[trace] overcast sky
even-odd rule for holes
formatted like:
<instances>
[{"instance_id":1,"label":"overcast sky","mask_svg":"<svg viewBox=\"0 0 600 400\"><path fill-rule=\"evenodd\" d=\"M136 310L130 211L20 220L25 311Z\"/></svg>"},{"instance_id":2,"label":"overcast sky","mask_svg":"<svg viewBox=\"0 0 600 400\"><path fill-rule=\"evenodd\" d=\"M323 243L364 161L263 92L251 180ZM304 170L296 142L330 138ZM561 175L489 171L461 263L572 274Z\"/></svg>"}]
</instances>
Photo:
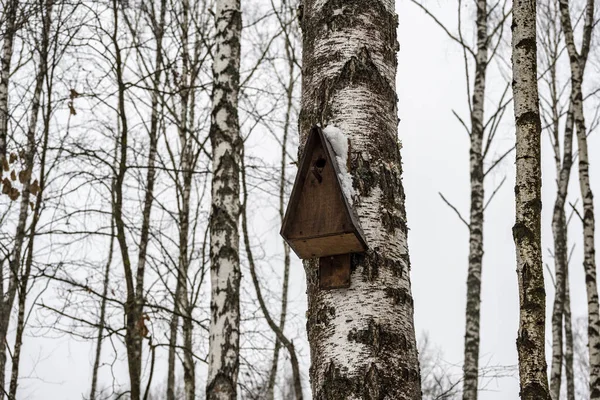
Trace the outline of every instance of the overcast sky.
<instances>
[{"instance_id":1,"label":"overcast sky","mask_svg":"<svg viewBox=\"0 0 600 400\"><path fill-rule=\"evenodd\" d=\"M462 361L468 237L468 230L438 196L441 191L467 218L469 201L468 136L452 114L452 108L466 119L467 109L462 52L421 10L407 0L398 1L400 53L397 82L404 176L409 228L409 243L417 336L426 331L432 343L441 349L444 361L459 374ZM505 183L486 212L482 292L481 365L517 365L517 356L515 342L518 323L518 298L515 256L511 230L514 220L514 156L510 156L486 182L487 196L506 175ZM91 343L78 341L68 336L54 334L55 339L29 337L25 340L23 367L22 399L80 400L89 386L92 358ZM303 315L306 308L304 275L299 260L294 256L291 295L291 303L295 317L286 329L302 352L307 377L308 355ZM581 225L574 219L570 226L570 241L577 244L571 265L571 292L573 319L586 315L584 278L582 270ZM550 224L555 189L553 160L548 138L543 137L543 248L552 247ZM490 382L480 399L518 399L518 375ZM266 252L279 246L277 219L273 215L255 216L253 231L263 232ZM600 198L600 140L595 133L589 141L592 187ZM453 1L429 1L432 11L452 27L456 26L456 7ZM493 149L499 155L512 146L514 139L510 121L513 116L511 107L506 114L506 121ZM495 72L489 79L489 101L496 99L507 83ZM575 167L569 197L572 202L579 196ZM126 382L126 365L117 364L114 371L118 381ZM110 382L110 370L104 368L103 382ZM547 304L552 304L553 291L548 289ZM198 370L199 379L205 372L205 366L199 365ZM265 159L270 146L262 146ZM545 251L546 263L553 264ZM156 371L161 380L165 371Z\"/></svg>"}]
</instances>

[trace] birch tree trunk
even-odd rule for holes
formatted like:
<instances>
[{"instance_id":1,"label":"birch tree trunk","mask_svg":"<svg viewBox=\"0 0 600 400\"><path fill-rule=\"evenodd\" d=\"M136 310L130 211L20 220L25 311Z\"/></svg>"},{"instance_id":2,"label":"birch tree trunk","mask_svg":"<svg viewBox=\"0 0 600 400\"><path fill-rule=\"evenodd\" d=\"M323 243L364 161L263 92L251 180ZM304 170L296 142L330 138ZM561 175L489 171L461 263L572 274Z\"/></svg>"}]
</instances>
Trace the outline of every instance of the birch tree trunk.
<instances>
[{"instance_id":1,"label":"birch tree trunk","mask_svg":"<svg viewBox=\"0 0 600 400\"><path fill-rule=\"evenodd\" d=\"M550 376L550 389L552 398L558 400L561 391L563 360L567 374L567 389L569 385L569 371L572 371L572 357L567 357L567 350L563 354L563 318L564 316L565 346L568 350L572 344L567 333L571 331L570 320L570 306L568 293L568 230L565 208L572 165L573 131L574 127L573 108L573 102L569 101L566 115L561 150L561 120L563 112L561 105L561 86L558 81L558 68L560 56L562 49L562 37L559 25L559 18L558 3L553 2L541 3L539 10L541 54L546 64L541 67L547 72L540 77L548 87L548 96L543 103L547 106L542 108L545 124L548 130L554 154L557 187L552 218L552 228L554 248L555 277L554 284L555 292L552 316L552 356Z\"/></svg>"},{"instance_id":2,"label":"birch tree trunk","mask_svg":"<svg viewBox=\"0 0 600 400\"><path fill-rule=\"evenodd\" d=\"M515 241L520 304L520 317L517 344L520 380L520 397L525 400L550 400L545 355L545 294L541 247L541 128L537 79L536 30L536 2L532 0L518 0L513 4L512 43L513 91L514 111L516 126L516 181L515 185L516 221L513 230L513 236Z\"/></svg>"},{"instance_id":3,"label":"birch tree trunk","mask_svg":"<svg viewBox=\"0 0 600 400\"><path fill-rule=\"evenodd\" d=\"M47 76L48 66L49 41L52 18L52 12L54 0L41 0L40 7L42 18L39 47L39 65L36 77L29 124L27 132L27 147L25 163L25 169L31 173L26 174L21 195L21 208L19 225L23 230L22 234L18 232L18 238L22 237L18 244L19 252L13 255L15 264L12 268L15 272L20 274L18 287L18 314L16 335L12 363L11 378L8 399L16 399L19 374L19 368L21 351L25 326L25 312L27 293L32 261L35 230L39 214L39 200L36 206L36 210L30 230L27 256L24 271L20 273L18 263L21 258L20 250L26 234L24 230L30 203L31 192L30 187L36 149L36 133L41 105L41 100L44 82ZM44 122L49 123L49 119ZM43 148L44 153L47 148Z\"/></svg>"},{"instance_id":4,"label":"birch tree trunk","mask_svg":"<svg viewBox=\"0 0 600 400\"><path fill-rule=\"evenodd\" d=\"M565 352L564 356L565 362L565 369L567 400L575 400L574 363L574 345L572 327L569 281L569 271L567 267L565 274L565 290L564 315L565 343Z\"/></svg>"},{"instance_id":5,"label":"birch tree trunk","mask_svg":"<svg viewBox=\"0 0 600 400\"><path fill-rule=\"evenodd\" d=\"M554 243L555 275L555 295L552 318L552 352L551 379L550 386L552 399L559 400L563 361L563 316L566 306L570 307L566 302L566 286L568 270L567 225L565 210L565 205L572 163L573 114L571 105L568 107L564 138L564 153L561 166L560 157L557 165L558 177L557 195L554 206L552 224Z\"/></svg>"},{"instance_id":6,"label":"birch tree trunk","mask_svg":"<svg viewBox=\"0 0 600 400\"><path fill-rule=\"evenodd\" d=\"M126 230L123 212L123 195L125 176L127 170L128 130L128 124L125 107L125 85L123 74L124 68L120 46L118 41L119 1L112 0L113 14L113 30L111 40L114 47L115 60L114 69L116 77L118 98L117 102L118 128L119 133L118 138L118 160L117 171L113 191L113 213L126 283L126 300L124 308L126 319L125 345L126 345L129 374L131 400L139 400L141 393L141 373L142 339L138 324L141 320L143 306L136 295L134 275L126 237Z\"/></svg>"},{"instance_id":7,"label":"birch tree trunk","mask_svg":"<svg viewBox=\"0 0 600 400\"><path fill-rule=\"evenodd\" d=\"M11 64L12 60L15 34L16 34L16 19L19 2L18 0L9 0L6 5L6 9L5 26L0 64L0 164L7 155L8 121L9 113L8 94ZM5 283L4 270L0 268L0 345L0 378L0 384L4 388L5 383L6 353L6 338L8 331L8 326L16 292L17 286L15 281L16 275L9 271L8 287L5 289ZM0 400L4 399L4 391L0 391ZM11 262L9 259L9 270Z\"/></svg>"},{"instance_id":8,"label":"birch tree trunk","mask_svg":"<svg viewBox=\"0 0 600 400\"><path fill-rule=\"evenodd\" d=\"M350 288L324 291L319 289L316 262L305 261L308 300L307 327L311 356L310 375L314 400L362 399L421 399L420 376L413 321L413 303L410 284L410 264L407 245L407 229L401 171L400 146L397 135L398 122L395 86L398 44L396 33L398 21L392 0L355 0L343 2L332 0L304 0L301 25L303 32L303 72L301 112L299 122L301 142L305 142L311 127L316 124L339 127L350 140L350 171L356 193L354 206L366 237L369 249L366 253L354 256Z\"/></svg>"},{"instance_id":9,"label":"birch tree trunk","mask_svg":"<svg viewBox=\"0 0 600 400\"><path fill-rule=\"evenodd\" d=\"M484 192L483 148L484 122L485 83L488 61L487 4L486 0L478 0L476 21L477 31L477 50L475 62L475 78L473 91L471 119L470 148L470 175L471 195L469 233L469 264L467 278L466 320L464 344L463 384L463 400L476 400L478 395L478 369L480 337L481 278L483 254Z\"/></svg>"},{"instance_id":10,"label":"birch tree trunk","mask_svg":"<svg viewBox=\"0 0 600 400\"><path fill-rule=\"evenodd\" d=\"M285 48L286 60L288 64L288 79L287 84L283 86L286 93L286 106L285 119L281 144L281 154L279 188L279 214L282 224L285 214L285 197L287 181L286 170L288 161L287 157L292 115L292 111L294 106L294 98L293 96L296 82L295 59L294 48L288 35L286 35ZM279 330L283 333L287 316L290 263L290 248L286 241L282 240L284 255L284 274L282 283L281 298L281 309L279 321ZM274 400L274 391L278 370L281 342L276 334L275 344L270 374L267 387L266 400ZM284 10L281 11L287 15L293 13L292 9L283 4ZM286 29L284 22L281 18L279 18L281 29Z\"/></svg>"},{"instance_id":11,"label":"birch tree trunk","mask_svg":"<svg viewBox=\"0 0 600 400\"><path fill-rule=\"evenodd\" d=\"M157 141L156 132L150 134L150 146L148 156L144 198L137 261L137 270L134 271L128 246L126 221L123 211L125 180L128 167L128 142L130 133L126 108L126 92L127 88L124 75L125 66L120 41L119 22L119 8L122 4L117 0L112 0L113 29L110 39L113 47L114 61L114 70L117 86L117 104L118 126L120 133L118 137L118 157L115 181L113 189L113 214L126 285L126 298L124 309L126 320L125 344L127 353L130 385L130 400L137 400L141 399L142 346L143 340L148 334L145 324L144 305L144 283L147 251L150 235L150 219L154 195L156 148Z\"/></svg>"},{"instance_id":12,"label":"birch tree trunk","mask_svg":"<svg viewBox=\"0 0 600 400\"><path fill-rule=\"evenodd\" d=\"M553 112L554 116L553 120L555 127L555 157L557 173L557 193L553 211L552 226L554 245L555 275L555 294L552 318L552 360L550 378L550 387L552 399L559 400L563 361L563 316L566 307L571 307L566 302L566 286L568 270L568 254L567 225L565 207L572 165L573 121L573 104L570 103L567 112L564 133L563 155L561 160L558 144L558 125L560 117L556 107L558 100L555 96L556 101ZM554 96L559 95L555 86L553 90Z\"/></svg>"},{"instance_id":13,"label":"birch tree trunk","mask_svg":"<svg viewBox=\"0 0 600 400\"><path fill-rule=\"evenodd\" d=\"M595 223L593 199L589 175L589 159L587 143L587 131L584 117L582 88L585 69L589 52L594 21L594 0L587 0L581 51L577 50L574 37L568 1L560 0L559 5L561 17L561 24L570 61L571 77L571 98L579 152L579 181L583 205L584 265L588 306L588 327L590 378L590 399L600 399L600 321L597 282L596 277L595 244Z\"/></svg>"},{"instance_id":14,"label":"birch tree trunk","mask_svg":"<svg viewBox=\"0 0 600 400\"><path fill-rule=\"evenodd\" d=\"M181 205L179 213L179 260L177 285L180 286L179 297L176 301L180 304L178 308L183 314L183 327L184 347L183 362L185 395L187 400L195 400L195 369L192 351L192 335L191 312L188 299L188 280L189 260L188 247L190 220L190 202L194 164L193 142L191 125L194 121L188 121L190 110L190 93L194 84L190 80L190 55L188 49L188 35L190 6L188 0L182 0L182 18L181 27L182 49L181 100L181 110L179 124L179 134L182 151L181 157L182 185L179 190Z\"/></svg>"},{"instance_id":15,"label":"birch tree trunk","mask_svg":"<svg viewBox=\"0 0 600 400\"><path fill-rule=\"evenodd\" d=\"M103 279L103 288L100 309L100 314L98 324L98 331L96 339L96 345L93 368L92 371L92 379L89 400L96 400L98 376L102 351L103 338L106 321L106 307L108 291L110 279L110 271L114 248L114 222L111 220L111 233L108 253L108 257L105 268Z\"/></svg>"},{"instance_id":16,"label":"birch tree trunk","mask_svg":"<svg viewBox=\"0 0 600 400\"><path fill-rule=\"evenodd\" d=\"M241 143L237 106L239 87L240 45L242 24L240 0L218 0L216 8L216 49L214 53L213 78L213 105L210 134L213 166L210 230L211 286L211 320L209 332L208 375L207 381L206 394L208 400L232 400L237 398L237 378L239 367L239 325L240 321L239 302L239 288L241 276L239 261L239 243L240 189L239 174Z\"/></svg>"},{"instance_id":17,"label":"birch tree trunk","mask_svg":"<svg viewBox=\"0 0 600 400\"><path fill-rule=\"evenodd\" d=\"M0 60L0 163L6 155L7 147L8 119L9 115L8 104L8 93L10 74L10 69L12 60L17 21L16 20L19 4L19 0L8 0L6 4L4 23L5 27L3 38L2 54ZM1 359L0 361L0 367L4 366ZM5 395L2 392L0 399Z\"/></svg>"}]
</instances>

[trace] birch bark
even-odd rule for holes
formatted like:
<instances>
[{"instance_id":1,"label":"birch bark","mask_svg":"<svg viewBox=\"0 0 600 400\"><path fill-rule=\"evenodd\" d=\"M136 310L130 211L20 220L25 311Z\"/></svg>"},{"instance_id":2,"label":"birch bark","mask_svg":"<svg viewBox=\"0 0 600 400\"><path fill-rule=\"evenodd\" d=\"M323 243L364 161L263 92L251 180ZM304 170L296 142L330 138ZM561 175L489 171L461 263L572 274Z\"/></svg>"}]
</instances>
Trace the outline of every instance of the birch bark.
<instances>
[{"instance_id":1,"label":"birch bark","mask_svg":"<svg viewBox=\"0 0 600 400\"><path fill-rule=\"evenodd\" d=\"M36 206L36 210L32 224L29 239L29 248L26 260L24 271L20 273L21 249L26 236L25 225L27 220L31 194L30 186L32 178L32 173L26 175L21 196L20 213L17 234L17 243L13 257L14 263L11 267L15 274L19 273L18 282L18 314L16 335L12 363L11 378L8 399L16 399L18 383L20 358L25 326L25 312L27 293L32 261L35 230L39 214L39 201ZM44 81L47 77L48 65L49 39L52 20L52 13L54 0L44 0L42 10L42 29L40 33L39 56L39 67L36 77L29 124L27 132L27 142L25 162L26 171L33 171L37 143L36 136Z\"/></svg>"},{"instance_id":2,"label":"birch bark","mask_svg":"<svg viewBox=\"0 0 600 400\"><path fill-rule=\"evenodd\" d=\"M206 395L208 400L227 400L236 398L236 389L239 366L239 325L240 321L239 302L240 279L239 250L240 183L239 179L240 157L242 144L239 129L238 109L239 75L240 61L241 17L240 0L218 0L216 8L216 49L214 54L213 77L213 104L210 133L213 167L210 230L211 286L211 321L209 331L208 373Z\"/></svg>"},{"instance_id":3,"label":"birch bark","mask_svg":"<svg viewBox=\"0 0 600 400\"><path fill-rule=\"evenodd\" d=\"M7 147L8 119L9 115L8 104L8 93L11 63L13 54L14 40L16 32L16 23L17 12L19 4L19 0L9 0L6 5L5 14L5 22L6 26L3 39L2 54L0 60L0 163L6 155ZM0 399L5 395L2 392Z\"/></svg>"},{"instance_id":4,"label":"birch bark","mask_svg":"<svg viewBox=\"0 0 600 400\"><path fill-rule=\"evenodd\" d=\"M554 154L557 187L552 218L552 227L554 250L555 277L554 284L555 293L552 314L552 353L550 377L550 389L552 398L558 400L561 391L563 360L565 366L568 388L572 369L572 357L567 356L568 350L572 345L569 334L571 330L569 297L567 296L568 286L567 222L565 207L572 166L573 128L574 130L573 104L569 100L562 139L563 146L561 151L561 120L563 113L561 106L561 89L558 80L558 70L560 55L562 51L562 37L559 25L559 18L558 3L550 2L541 4L539 9L540 21L539 31L542 48L541 54L545 63L542 68L547 72L540 77L548 86L548 98L543 102L547 107L542 107L544 118L544 122L548 130ZM563 353L563 316L564 318L564 342L567 350Z\"/></svg>"},{"instance_id":5,"label":"birch bark","mask_svg":"<svg viewBox=\"0 0 600 400\"><path fill-rule=\"evenodd\" d=\"M281 154L279 188L279 212L280 220L283 222L285 211L285 197L287 181L286 170L288 161L287 157L288 151L288 139L290 135L292 112L294 105L294 94L296 79L295 59L294 48L288 34L286 37L285 46L286 60L288 64L288 81L284 88L286 92L286 108L285 119L281 144ZM285 240L283 240L284 260L284 274L282 283L281 300L281 309L279 321L279 330L283 333L287 316L290 263L290 250L289 246ZM281 342L276 335L272 364L267 387L266 396L267 400L274 400L274 391L278 370ZM282 13L288 14L293 14L293 10L284 5L285 8ZM279 17L280 25L282 29L287 29L283 20ZM294 382L297 387L299 382Z\"/></svg>"},{"instance_id":6,"label":"birch bark","mask_svg":"<svg viewBox=\"0 0 600 400\"><path fill-rule=\"evenodd\" d=\"M579 160L578 164L580 189L583 203L584 266L588 307L588 341L590 373L590 399L600 399L600 320L595 257L595 221L593 199L589 175L589 159L587 141L587 131L583 107L583 98L582 89L584 74L589 52L594 22L594 0L587 0L584 22L582 44L581 50L578 52L575 42L568 1L560 0L559 5L561 17L561 24L570 61L571 77L571 98L579 153L578 151Z\"/></svg>"},{"instance_id":7,"label":"birch bark","mask_svg":"<svg viewBox=\"0 0 600 400\"><path fill-rule=\"evenodd\" d=\"M481 277L483 254L484 190L483 151L485 84L488 60L487 5L486 0L478 0L476 21L477 31L477 51L475 61L475 77L472 100L470 147L470 177L471 193L469 235L469 262L467 278L466 320L464 344L463 384L463 400L476 400L478 395L478 369L480 338Z\"/></svg>"},{"instance_id":8,"label":"birch bark","mask_svg":"<svg viewBox=\"0 0 600 400\"><path fill-rule=\"evenodd\" d=\"M565 343L565 350L564 354L565 364L565 371L567 400L575 400L574 363L574 345L572 327L569 281L569 271L567 267L565 274L565 290L564 315Z\"/></svg>"},{"instance_id":9,"label":"birch bark","mask_svg":"<svg viewBox=\"0 0 600 400\"><path fill-rule=\"evenodd\" d=\"M89 400L96 400L98 376L102 351L103 338L106 321L106 307L108 291L110 280L110 271L114 248L114 222L111 221L111 231L108 254L108 258L106 263L103 280L103 288L100 309L100 314L98 324L98 331L96 339L96 345L93 368L92 371L92 379Z\"/></svg>"},{"instance_id":10,"label":"birch bark","mask_svg":"<svg viewBox=\"0 0 600 400\"><path fill-rule=\"evenodd\" d=\"M516 181L515 185L516 221L513 230L513 236L515 241L520 304L520 316L517 343L519 366L521 398L527 400L550 400L545 355L545 294L541 248L541 145L540 141L541 129L537 80L536 29L536 2L532 0L518 0L513 3L512 44L513 96L516 127Z\"/></svg>"},{"instance_id":11,"label":"birch bark","mask_svg":"<svg viewBox=\"0 0 600 400\"><path fill-rule=\"evenodd\" d=\"M176 185L179 208L179 251L176 288L174 301L175 305L170 327L169 367L168 378L167 399L175 399L174 386L175 353L179 315L183 315L183 372L184 390L186 399L191 400L195 399L195 365L193 355L193 329L191 317L192 310L189 304L188 294L189 249L188 243L190 230L190 205L195 156L193 145L192 129L193 119L194 95L194 74L189 70L192 66L189 49L189 40L190 4L189 0L182 0L181 5L180 21L181 35L181 55L182 63L180 83L178 88L180 95L180 111L178 117L178 132L181 149L180 163L176 166L181 172L181 182L177 176Z\"/></svg>"},{"instance_id":12,"label":"birch bark","mask_svg":"<svg viewBox=\"0 0 600 400\"><path fill-rule=\"evenodd\" d=\"M6 6L6 16L5 20L6 27L4 32L0 70L0 163L6 157L7 147L8 121L9 113L8 94L10 74L10 70L13 54L14 40L16 33L16 19L19 2L18 0L9 0ZM6 343L6 338L8 331L8 326L16 292L16 275L9 271L9 281L7 289L4 286L4 271L0 269L0 343ZM6 354L6 345L0 346L0 384L4 387L5 382ZM0 400L4 400L4 391L0 391ZM12 262L9 260L9 270Z\"/></svg>"},{"instance_id":13,"label":"birch bark","mask_svg":"<svg viewBox=\"0 0 600 400\"><path fill-rule=\"evenodd\" d=\"M564 139L562 160L558 149L555 150L555 158L557 173L557 193L553 211L552 225L554 244L555 274L555 281L556 287L552 318L552 360L550 378L550 387L552 398L558 400L560 393L563 359L563 318L566 305L566 298L568 266L568 256L567 225L565 207L572 165L573 122L573 106L570 102L567 112L564 133ZM555 106L553 118L555 133L555 142L558 143L558 133L559 113ZM554 87L553 92L556 96L558 88Z\"/></svg>"},{"instance_id":14,"label":"birch bark","mask_svg":"<svg viewBox=\"0 0 600 400\"><path fill-rule=\"evenodd\" d=\"M350 171L357 194L354 205L370 249L364 254L354 256L350 288L324 291L319 289L316 262L305 261L308 300L307 327L311 356L310 374L313 398L317 400L362 399L421 399L420 376L413 321L413 302L410 285L410 265L407 243L407 230L401 164L395 84L398 46L396 31L398 21L392 0L349 0L304 0L301 25L303 32L303 63L302 96L299 129L302 144L314 124L337 126L346 134L350 141Z\"/></svg>"},{"instance_id":15,"label":"birch bark","mask_svg":"<svg viewBox=\"0 0 600 400\"><path fill-rule=\"evenodd\" d=\"M564 152L561 164L559 155L557 167L558 176L557 181L557 194L554 206L552 224L554 242L555 278L556 287L552 318L552 360L550 377L551 377L550 387L552 398L558 400L560 393L563 359L563 318L566 305L566 286L568 270L567 225L565 211L565 205L572 162L573 117L572 106L568 107L564 138Z\"/></svg>"},{"instance_id":16,"label":"birch bark","mask_svg":"<svg viewBox=\"0 0 600 400\"><path fill-rule=\"evenodd\" d=\"M183 359L184 381L184 389L187 400L195 400L195 368L192 351L192 335L191 310L189 306L188 291L189 250L188 246L190 223L190 203L194 165L193 141L191 123L188 119L190 112L190 93L192 89L193 83L190 79L190 55L188 49L188 36L190 5L188 0L182 0L182 22L181 26L182 44L182 66L181 111L179 126L179 133L182 152L181 159L182 181L181 194L181 207L179 215L179 257L178 286L181 286L180 298L176 300L183 315L183 327L184 349Z\"/></svg>"}]
</instances>

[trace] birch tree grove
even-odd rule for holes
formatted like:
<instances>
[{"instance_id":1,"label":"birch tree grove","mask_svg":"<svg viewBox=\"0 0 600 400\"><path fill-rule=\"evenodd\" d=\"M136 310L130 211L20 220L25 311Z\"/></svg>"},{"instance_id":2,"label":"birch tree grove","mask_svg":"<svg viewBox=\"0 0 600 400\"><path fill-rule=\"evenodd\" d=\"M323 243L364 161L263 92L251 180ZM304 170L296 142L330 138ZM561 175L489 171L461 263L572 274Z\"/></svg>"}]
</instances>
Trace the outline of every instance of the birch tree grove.
<instances>
[{"instance_id":1,"label":"birch tree grove","mask_svg":"<svg viewBox=\"0 0 600 400\"><path fill-rule=\"evenodd\" d=\"M0 0L0 400L39 399L140 400L477 400L493 389L499 398L531 400L600 400L600 321L597 286L593 190L599 182L600 74L596 0L456 0L448 2L429 0L155 0ZM513 177L512 165L505 162L516 149L515 194L499 188ZM505 42L512 13L512 76ZM546 332L546 289L552 301L552 323ZM447 205L460 217L460 228L447 218ZM569 179L574 165L578 165L579 183ZM514 100L514 119L504 115ZM549 146L539 138L544 130L550 138ZM305 236L308 224L319 229Z\"/></svg>"},{"instance_id":2,"label":"birch tree grove","mask_svg":"<svg viewBox=\"0 0 600 400\"><path fill-rule=\"evenodd\" d=\"M210 136L213 151L212 155L213 169L210 232L211 278L211 316L208 363L209 369L206 390L207 400L225 400L237 398L237 377L239 366L239 326L240 322L239 299L241 273L239 262L239 243L240 189L239 175L241 146L237 105L239 88L240 48L242 22L241 17L240 0L218 0L216 14L216 45L213 70L213 105Z\"/></svg>"},{"instance_id":3,"label":"birch tree grove","mask_svg":"<svg viewBox=\"0 0 600 400\"><path fill-rule=\"evenodd\" d=\"M513 89L514 112L516 127L516 181L515 185L516 221L513 230L517 259L517 272L519 285L520 315L517 343L520 381L520 398L527 400L550 399L545 356L545 294L541 246L541 126L537 80L536 27L536 3L532 0L518 0L513 4L512 43Z\"/></svg>"},{"instance_id":4,"label":"birch tree grove","mask_svg":"<svg viewBox=\"0 0 600 400\"><path fill-rule=\"evenodd\" d=\"M398 44L396 37L397 18L392 0L376 1L357 0L348 2L305 0L302 5L303 57L302 95L299 128L302 142L314 125L338 127L350 141L349 163L355 189L354 206L367 239L369 250L362 256L354 257L350 288L343 290L319 290L316 264L310 260L305 263L308 302L307 329L311 355L310 374L313 398L321 400L348 399L421 399L420 378L413 322L413 303L410 285L410 265L407 244L407 229L401 173L400 145L397 136L397 112L395 84Z\"/></svg>"}]
</instances>

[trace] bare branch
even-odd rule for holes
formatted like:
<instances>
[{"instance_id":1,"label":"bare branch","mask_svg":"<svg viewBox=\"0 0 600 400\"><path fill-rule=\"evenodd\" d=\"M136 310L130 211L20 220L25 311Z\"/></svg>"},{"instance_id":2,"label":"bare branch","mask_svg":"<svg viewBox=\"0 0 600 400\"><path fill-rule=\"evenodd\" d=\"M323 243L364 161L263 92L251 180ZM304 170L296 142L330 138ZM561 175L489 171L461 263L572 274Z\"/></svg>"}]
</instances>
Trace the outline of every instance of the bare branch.
<instances>
[{"instance_id":1,"label":"bare branch","mask_svg":"<svg viewBox=\"0 0 600 400\"><path fill-rule=\"evenodd\" d=\"M451 204L443 195L441 192L438 192L438 193L444 202L453 210L454 210L457 215L462 222L468 227L470 227L469 223L463 218L461 214L456 207Z\"/></svg>"}]
</instances>

